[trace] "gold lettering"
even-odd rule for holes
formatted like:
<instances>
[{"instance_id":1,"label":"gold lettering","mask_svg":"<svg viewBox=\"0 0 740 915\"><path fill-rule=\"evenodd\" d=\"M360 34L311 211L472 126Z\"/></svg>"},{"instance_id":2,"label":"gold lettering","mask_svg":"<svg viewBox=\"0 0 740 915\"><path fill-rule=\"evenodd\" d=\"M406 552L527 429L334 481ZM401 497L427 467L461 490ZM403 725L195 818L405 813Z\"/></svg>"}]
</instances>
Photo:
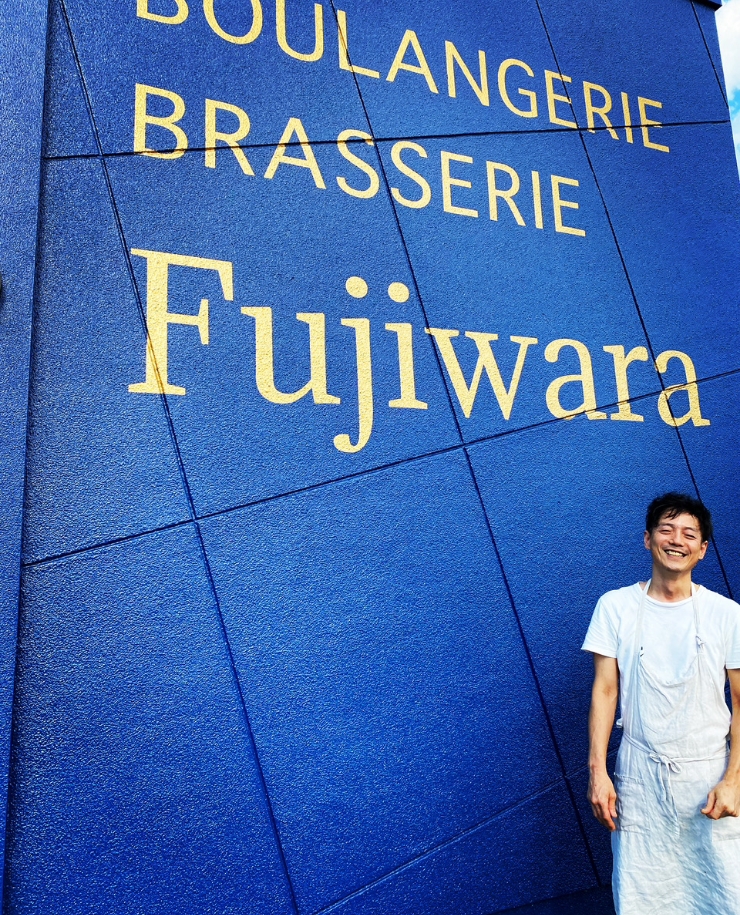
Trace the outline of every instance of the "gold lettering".
<instances>
[{"instance_id":1,"label":"gold lettering","mask_svg":"<svg viewBox=\"0 0 740 915\"><path fill-rule=\"evenodd\" d=\"M424 178L408 166L401 158L401 152L406 149L411 149L424 159L428 157L426 150L419 144L409 141L399 141L392 146L391 157L398 170L417 184L421 189L422 193L418 200L410 200L402 196L398 188L391 187L392 196L397 202L409 208L420 209L428 205L432 196L430 185Z\"/></svg>"},{"instance_id":2,"label":"gold lettering","mask_svg":"<svg viewBox=\"0 0 740 915\"><path fill-rule=\"evenodd\" d=\"M185 115L185 101L177 94L164 89L137 83L135 87L134 142L134 152L152 157L164 159L173 159L181 157L188 148L188 137L177 122ZM170 132L175 137L176 143L175 148L169 151L155 151L147 146L147 126L150 124L161 127ZM149 94L165 98L173 104L173 111L171 115L162 117L152 115L147 112L147 101Z\"/></svg>"},{"instance_id":3,"label":"gold lettering","mask_svg":"<svg viewBox=\"0 0 740 915\"><path fill-rule=\"evenodd\" d=\"M632 362L639 361L644 362L648 361L648 351L644 346L635 347L626 356L624 346L603 346L604 351L613 355L619 409L617 413L611 414L610 419L620 421L643 422L644 416L632 412L628 382L627 369Z\"/></svg>"},{"instance_id":4,"label":"gold lettering","mask_svg":"<svg viewBox=\"0 0 740 915\"><path fill-rule=\"evenodd\" d=\"M177 12L170 16L152 13L149 10L148 0L137 0L137 17L166 24L177 25L182 23L187 19L189 12L188 6L186 0L173 0L177 8Z\"/></svg>"},{"instance_id":5,"label":"gold lettering","mask_svg":"<svg viewBox=\"0 0 740 915\"><path fill-rule=\"evenodd\" d=\"M583 86L588 128L591 132L595 132L595 114L599 115L613 138L618 141L619 137L606 114L612 109L612 100L610 95L606 89L600 85L584 81ZM600 108L593 104L592 94L594 91L601 93L604 102Z\"/></svg>"},{"instance_id":6,"label":"gold lettering","mask_svg":"<svg viewBox=\"0 0 740 915\"><path fill-rule=\"evenodd\" d=\"M206 99L205 120L205 166L209 168L216 168L216 143L220 140L228 145L231 149L238 162L243 173L249 176L254 176L254 172L243 150L238 146L238 141L245 138L250 130L250 121L247 113L237 106L222 102ZM219 132L216 128L217 110L227 111L237 117L239 126L234 132L230 133Z\"/></svg>"},{"instance_id":7,"label":"gold lettering","mask_svg":"<svg viewBox=\"0 0 740 915\"><path fill-rule=\"evenodd\" d=\"M531 174L532 179L533 199L534 207L535 225L539 230L544 228L543 212L540 177L539 172L533 170Z\"/></svg>"},{"instance_id":8,"label":"gold lettering","mask_svg":"<svg viewBox=\"0 0 740 915\"><path fill-rule=\"evenodd\" d=\"M394 408L419 409L428 410L428 403L417 399L416 394L413 348L413 331L411 323L385 323L385 330L397 333L400 385L400 398L389 400L389 407Z\"/></svg>"},{"instance_id":9,"label":"gold lettering","mask_svg":"<svg viewBox=\"0 0 740 915\"><path fill-rule=\"evenodd\" d=\"M563 222L562 213L563 208L579 209L579 204L572 201L563 200L560 195L560 185L562 184L570 186L579 187L579 182L574 179L551 175L551 180L555 228L557 232L579 236L586 236L585 230L565 225Z\"/></svg>"},{"instance_id":10,"label":"gold lettering","mask_svg":"<svg viewBox=\"0 0 740 915\"><path fill-rule=\"evenodd\" d=\"M644 98L638 96L638 105L640 117L640 123L644 146L650 148L669 153L670 150L668 146L651 142L649 134L649 127L661 127L662 123L649 119L646 114L647 107L653 107L662 109L662 103Z\"/></svg>"},{"instance_id":11,"label":"gold lettering","mask_svg":"<svg viewBox=\"0 0 740 915\"><path fill-rule=\"evenodd\" d=\"M284 405L293 404L311 391L315 404L340 404L340 399L328 393L327 388L325 315L321 313L296 313L296 319L309 325L310 373L310 380L296 392L286 393L277 389L274 378L273 320L272 309L268 307L242 307L241 313L253 318L255 322L255 373L257 389L263 398L272 403Z\"/></svg>"},{"instance_id":12,"label":"gold lettering","mask_svg":"<svg viewBox=\"0 0 740 915\"><path fill-rule=\"evenodd\" d=\"M553 71L545 70L547 101L550 122L556 124L573 128L577 128L577 124L573 121L560 118L556 112L556 101L570 105L569 97L558 94L554 91L554 81L557 80L564 84L572 82L572 78Z\"/></svg>"},{"instance_id":13,"label":"gold lettering","mask_svg":"<svg viewBox=\"0 0 740 915\"><path fill-rule=\"evenodd\" d=\"M267 179L273 179L278 168L282 164L287 164L309 169L311 173L317 188L326 189L325 183L312 149L304 127L300 119L292 117L288 122L269 164L264 176ZM294 134L297 138L305 158L292 157L284 153Z\"/></svg>"},{"instance_id":14,"label":"gold lettering","mask_svg":"<svg viewBox=\"0 0 740 915\"><path fill-rule=\"evenodd\" d=\"M448 85L448 95L456 99L455 62L457 64L481 103L484 107L490 105L486 56L484 50L479 50L480 86L475 80L470 70L452 42L445 40L446 65Z\"/></svg>"},{"instance_id":15,"label":"gold lettering","mask_svg":"<svg viewBox=\"0 0 740 915\"><path fill-rule=\"evenodd\" d=\"M513 199L520 189L520 179L517 172L512 168L502 163L487 161L487 169L489 200L490 220L498 220L498 198L501 197L509 207L518 225L525 226L525 222L517 205ZM496 185L496 170L502 171L508 175L511 180L511 186L506 190L499 190Z\"/></svg>"},{"instance_id":16,"label":"gold lettering","mask_svg":"<svg viewBox=\"0 0 740 915\"><path fill-rule=\"evenodd\" d=\"M214 8L215 0L203 0L204 13L207 21L213 32L226 41L234 44L243 45L249 44L258 38L261 32L263 24L263 14L260 0L250 0L252 11L252 24L248 32L241 36L237 36L227 32L223 29L217 20Z\"/></svg>"},{"instance_id":17,"label":"gold lettering","mask_svg":"<svg viewBox=\"0 0 740 915\"><path fill-rule=\"evenodd\" d=\"M356 453L363 449L370 439L373 426L373 387L370 336L370 321L364 317L354 319L342 319L341 325L355 329L355 335L357 367L358 405L359 426L357 442L353 445L349 434L339 434L333 439L336 449L344 453Z\"/></svg>"},{"instance_id":18,"label":"gold lettering","mask_svg":"<svg viewBox=\"0 0 740 915\"><path fill-rule=\"evenodd\" d=\"M168 383L168 327L170 323L197 326L202 345L209 345L209 301L203 298L197 315L172 313L168 311L168 278L170 265L218 272L224 299L233 302L233 266L231 262L138 249L131 249L131 255L145 258L147 263L147 344L145 381L128 385L128 391L134 393L169 394L186 395L186 388Z\"/></svg>"},{"instance_id":19,"label":"gold lettering","mask_svg":"<svg viewBox=\"0 0 740 915\"><path fill-rule=\"evenodd\" d=\"M549 386L546 393L546 402L549 410L556 418L571 419L575 416L585 412L589 420L599 420L607 418L607 414L596 410L596 397L591 357L587 347L580 341L569 339L561 339L550 342L545 350L545 357L547 361L552 363L557 362L562 348L568 346L574 349L578 356L581 370L579 374L567 375L555 379ZM580 383L583 393L583 400L581 405L574 409L566 409L560 404L559 395L562 388L566 383Z\"/></svg>"},{"instance_id":20,"label":"gold lettering","mask_svg":"<svg viewBox=\"0 0 740 915\"><path fill-rule=\"evenodd\" d=\"M410 29L405 32L386 79L393 83L399 70L404 70L423 75L431 92L438 94L438 90L427 62L416 33ZM405 63L404 58L409 47L413 49L418 61L418 65Z\"/></svg>"},{"instance_id":21,"label":"gold lettering","mask_svg":"<svg viewBox=\"0 0 740 915\"><path fill-rule=\"evenodd\" d=\"M621 92L622 105L623 109L626 139L629 144L634 143L631 114L628 94L624 92Z\"/></svg>"},{"instance_id":22,"label":"gold lettering","mask_svg":"<svg viewBox=\"0 0 740 915\"><path fill-rule=\"evenodd\" d=\"M498 86L500 95L505 105L515 114L521 117L528 118L534 118L538 116L538 112L537 97L534 91L521 88L517 89L519 94L530 99L530 109L520 109L513 104L508 93L506 82L506 77L509 69L514 66L518 67L524 70L529 77L534 77L534 72L525 62L515 59L506 59L500 66L498 72Z\"/></svg>"},{"instance_id":23,"label":"gold lettering","mask_svg":"<svg viewBox=\"0 0 740 915\"><path fill-rule=\"evenodd\" d=\"M445 212L473 217L478 217L478 210L455 206L452 202L452 186L458 186L466 188L472 188L472 182L450 176L450 161L472 164L474 160L471 156L460 155L445 151L441 151L441 168L442 176L443 208Z\"/></svg>"},{"instance_id":24,"label":"gold lettering","mask_svg":"<svg viewBox=\"0 0 740 915\"><path fill-rule=\"evenodd\" d=\"M666 372L670 360L677 359L683 366L687 383L668 386L661 393L658 400L658 408L660 416L667 425L674 427L680 427L690 419L695 427L710 426L710 421L702 417L701 412L695 367L690 357L681 351L668 351L661 353L656 360L656 368L661 375ZM690 408L682 417L675 417L669 402L671 397L681 391L686 391Z\"/></svg>"},{"instance_id":25,"label":"gold lettering","mask_svg":"<svg viewBox=\"0 0 740 915\"><path fill-rule=\"evenodd\" d=\"M349 54L346 12L338 9L336 10L338 30L339 67L343 70L349 71L356 74L363 75L374 78L380 78L379 71L365 68L351 64Z\"/></svg>"},{"instance_id":26,"label":"gold lettering","mask_svg":"<svg viewBox=\"0 0 740 915\"><path fill-rule=\"evenodd\" d=\"M516 363L508 390L505 386L497 363L489 342L498 340L498 335L478 332L466 332L465 336L473 340L478 348L478 359L470 385L467 385L452 343L452 338L459 336L459 331L426 327L425 331L434 338L465 417L469 419L474 405L483 371L485 370L494 392L504 419L509 420L522 373L528 347L539 343L536 338L512 336L509 340L520 345Z\"/></svg>"},{"instance_id":27,"label":"gold lettering","mask_svg":"<svg viewBox=\"0 0 740 915\"><path fill-rule=\"evenodd\" d=\"M290 57L307 62L318 61L323 56L324 48L323 7L320 3L314 3L315 33L315 42L314 51L307 53L303 53L296 51L289 45L287 37L286 10L286 0L276 0L276 30L278 45Z\"/></svg>"},{"instance_id":28,"label":"gold lettering","mask_svg":"<svg viewBox=\"0 0 740 915\"><path fill-rule=\"evenodd\" d=\"M371 165L353 154L348 146L347 141L355 138L363 140L369 146L374 146L374 142L370 134L362 131L348 129L340 132L337 143L341 155L349 162L369 177L370 185L364 190L358 190L350 186L344 177L340 176L336 178L339 187L346 193L352 196L363 199L372 198L378 192L380 185L379 176Z\"/></svg>"}]
</instances>

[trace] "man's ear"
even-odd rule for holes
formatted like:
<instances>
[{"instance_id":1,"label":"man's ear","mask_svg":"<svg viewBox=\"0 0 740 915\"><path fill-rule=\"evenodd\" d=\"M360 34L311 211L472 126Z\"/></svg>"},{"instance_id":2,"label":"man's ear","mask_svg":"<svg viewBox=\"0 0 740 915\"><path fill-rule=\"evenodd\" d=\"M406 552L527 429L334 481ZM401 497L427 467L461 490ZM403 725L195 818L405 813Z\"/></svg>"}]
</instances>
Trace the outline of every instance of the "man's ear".
<instances>
[{"instance_id":1,"label":"man's ear","mask_svg":"<svg viewBox=\"0 0 740 915\"><path fill-rule=\"evenodd\" d=\"M651 547L650 540L651 539L650 532L646 530L644 533L644 545L646 550L650 551Z\"/></svg>"},{"instance_id":2,"label":"man's ear","mask_svg":"<svg viewBox=\"0 0 740 915\"><path fill-rule=\"evenodd\" d=\"M701 561L705 556L707 551L708 545L708 541L704 541L701 546L701 549L699 557L699 561Z\"/></svg>"}]
</instances>

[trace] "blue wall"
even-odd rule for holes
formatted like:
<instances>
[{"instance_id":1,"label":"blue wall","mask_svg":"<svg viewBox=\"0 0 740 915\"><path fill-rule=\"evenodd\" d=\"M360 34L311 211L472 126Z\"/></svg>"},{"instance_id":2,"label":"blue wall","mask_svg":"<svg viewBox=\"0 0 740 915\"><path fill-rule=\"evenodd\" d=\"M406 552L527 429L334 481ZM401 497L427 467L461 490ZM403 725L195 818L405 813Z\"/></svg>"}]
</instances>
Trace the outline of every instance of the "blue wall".
<instances>
[{"instance_id":1,"label":"blue wall","mask_svg":"<svg viewBox=\"0 0 740 915\"><path fill-rule=\"evenodd\" d=\"M9 759L16 656L30 360L40 181L45 58L46 4L37 0L19 0L9 18L0 25L0 218L0 822L6 822ZM0 830L0 862L5 858L5 829Z\"/></svg>"},{"instance_id":2,"label":"blue wall","mask_svg":"<svg viewBox=\"0 0 740 915\"><path fill-rule=\"evenodd\" d=\"M12 913L211 913L384 915L484 915L516 909L546 915L610 912L608 841L584 801L590 660L578 649L599 594L645 576L648 561L641 544L645 504L668 487L698 491L715 513L717 536L698 578L723 593L740 594L740 485L736 445L740 406L740 197L711 9L685 0L515 0L346 0L342 3L154 0L52 0L49 8L42 185L35 271L19 633L13 711L4 903ZM22 467L22 445L4 446Z\"/></svg>"}]
</instances>

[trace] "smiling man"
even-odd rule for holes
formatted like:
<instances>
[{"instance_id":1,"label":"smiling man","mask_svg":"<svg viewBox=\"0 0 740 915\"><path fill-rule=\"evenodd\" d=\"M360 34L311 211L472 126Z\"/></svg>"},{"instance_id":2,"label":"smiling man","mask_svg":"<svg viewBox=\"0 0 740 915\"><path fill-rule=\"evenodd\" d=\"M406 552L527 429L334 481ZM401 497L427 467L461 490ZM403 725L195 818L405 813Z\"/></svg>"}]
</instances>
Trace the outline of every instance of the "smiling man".
<instances>
[{"instance_id":1,"label":"smiling man","mask_svg":"<svg viewBox=\"0 0 740 915\"><path fill-rule=\"evenodd\" d=\"M692 582L692 571L705 555L712 532L711 514L699 500L673 491L654 500L648 507L644 542L652 557L652 579L604 594L597 605L582 649L594 653L595 671L590 715L589 800L597 820L612 831L613 887L617 915L740 915L740 605ZM618 700L621 706L623 735L616 766L616 787L607 773L606 754ZM729 678L733 715L725 703L725 686Z\"/></svg>"}]
</instances>

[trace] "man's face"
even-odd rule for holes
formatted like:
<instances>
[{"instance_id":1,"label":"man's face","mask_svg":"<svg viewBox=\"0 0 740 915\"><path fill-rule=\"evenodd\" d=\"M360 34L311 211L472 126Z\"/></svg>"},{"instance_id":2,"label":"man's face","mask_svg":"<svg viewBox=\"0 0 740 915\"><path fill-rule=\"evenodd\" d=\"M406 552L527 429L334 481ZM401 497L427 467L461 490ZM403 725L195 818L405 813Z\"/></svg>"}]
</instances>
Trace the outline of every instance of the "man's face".
<instances>
[{"instance_id":1,"label":"man's face","mask_svg":"<svg viewBox=\"0 0 740 915\"><path fill-rule=\"evenodd\" d=\"M654 564L668 572L680 574L691 571L705 555L708 543L702 541L700 526L696 518L689 514L684 513L671 518L664 514L655 529L651 532L646 531L644 535L645 546L651 553Z\"/></svg>"}]
</instances>

